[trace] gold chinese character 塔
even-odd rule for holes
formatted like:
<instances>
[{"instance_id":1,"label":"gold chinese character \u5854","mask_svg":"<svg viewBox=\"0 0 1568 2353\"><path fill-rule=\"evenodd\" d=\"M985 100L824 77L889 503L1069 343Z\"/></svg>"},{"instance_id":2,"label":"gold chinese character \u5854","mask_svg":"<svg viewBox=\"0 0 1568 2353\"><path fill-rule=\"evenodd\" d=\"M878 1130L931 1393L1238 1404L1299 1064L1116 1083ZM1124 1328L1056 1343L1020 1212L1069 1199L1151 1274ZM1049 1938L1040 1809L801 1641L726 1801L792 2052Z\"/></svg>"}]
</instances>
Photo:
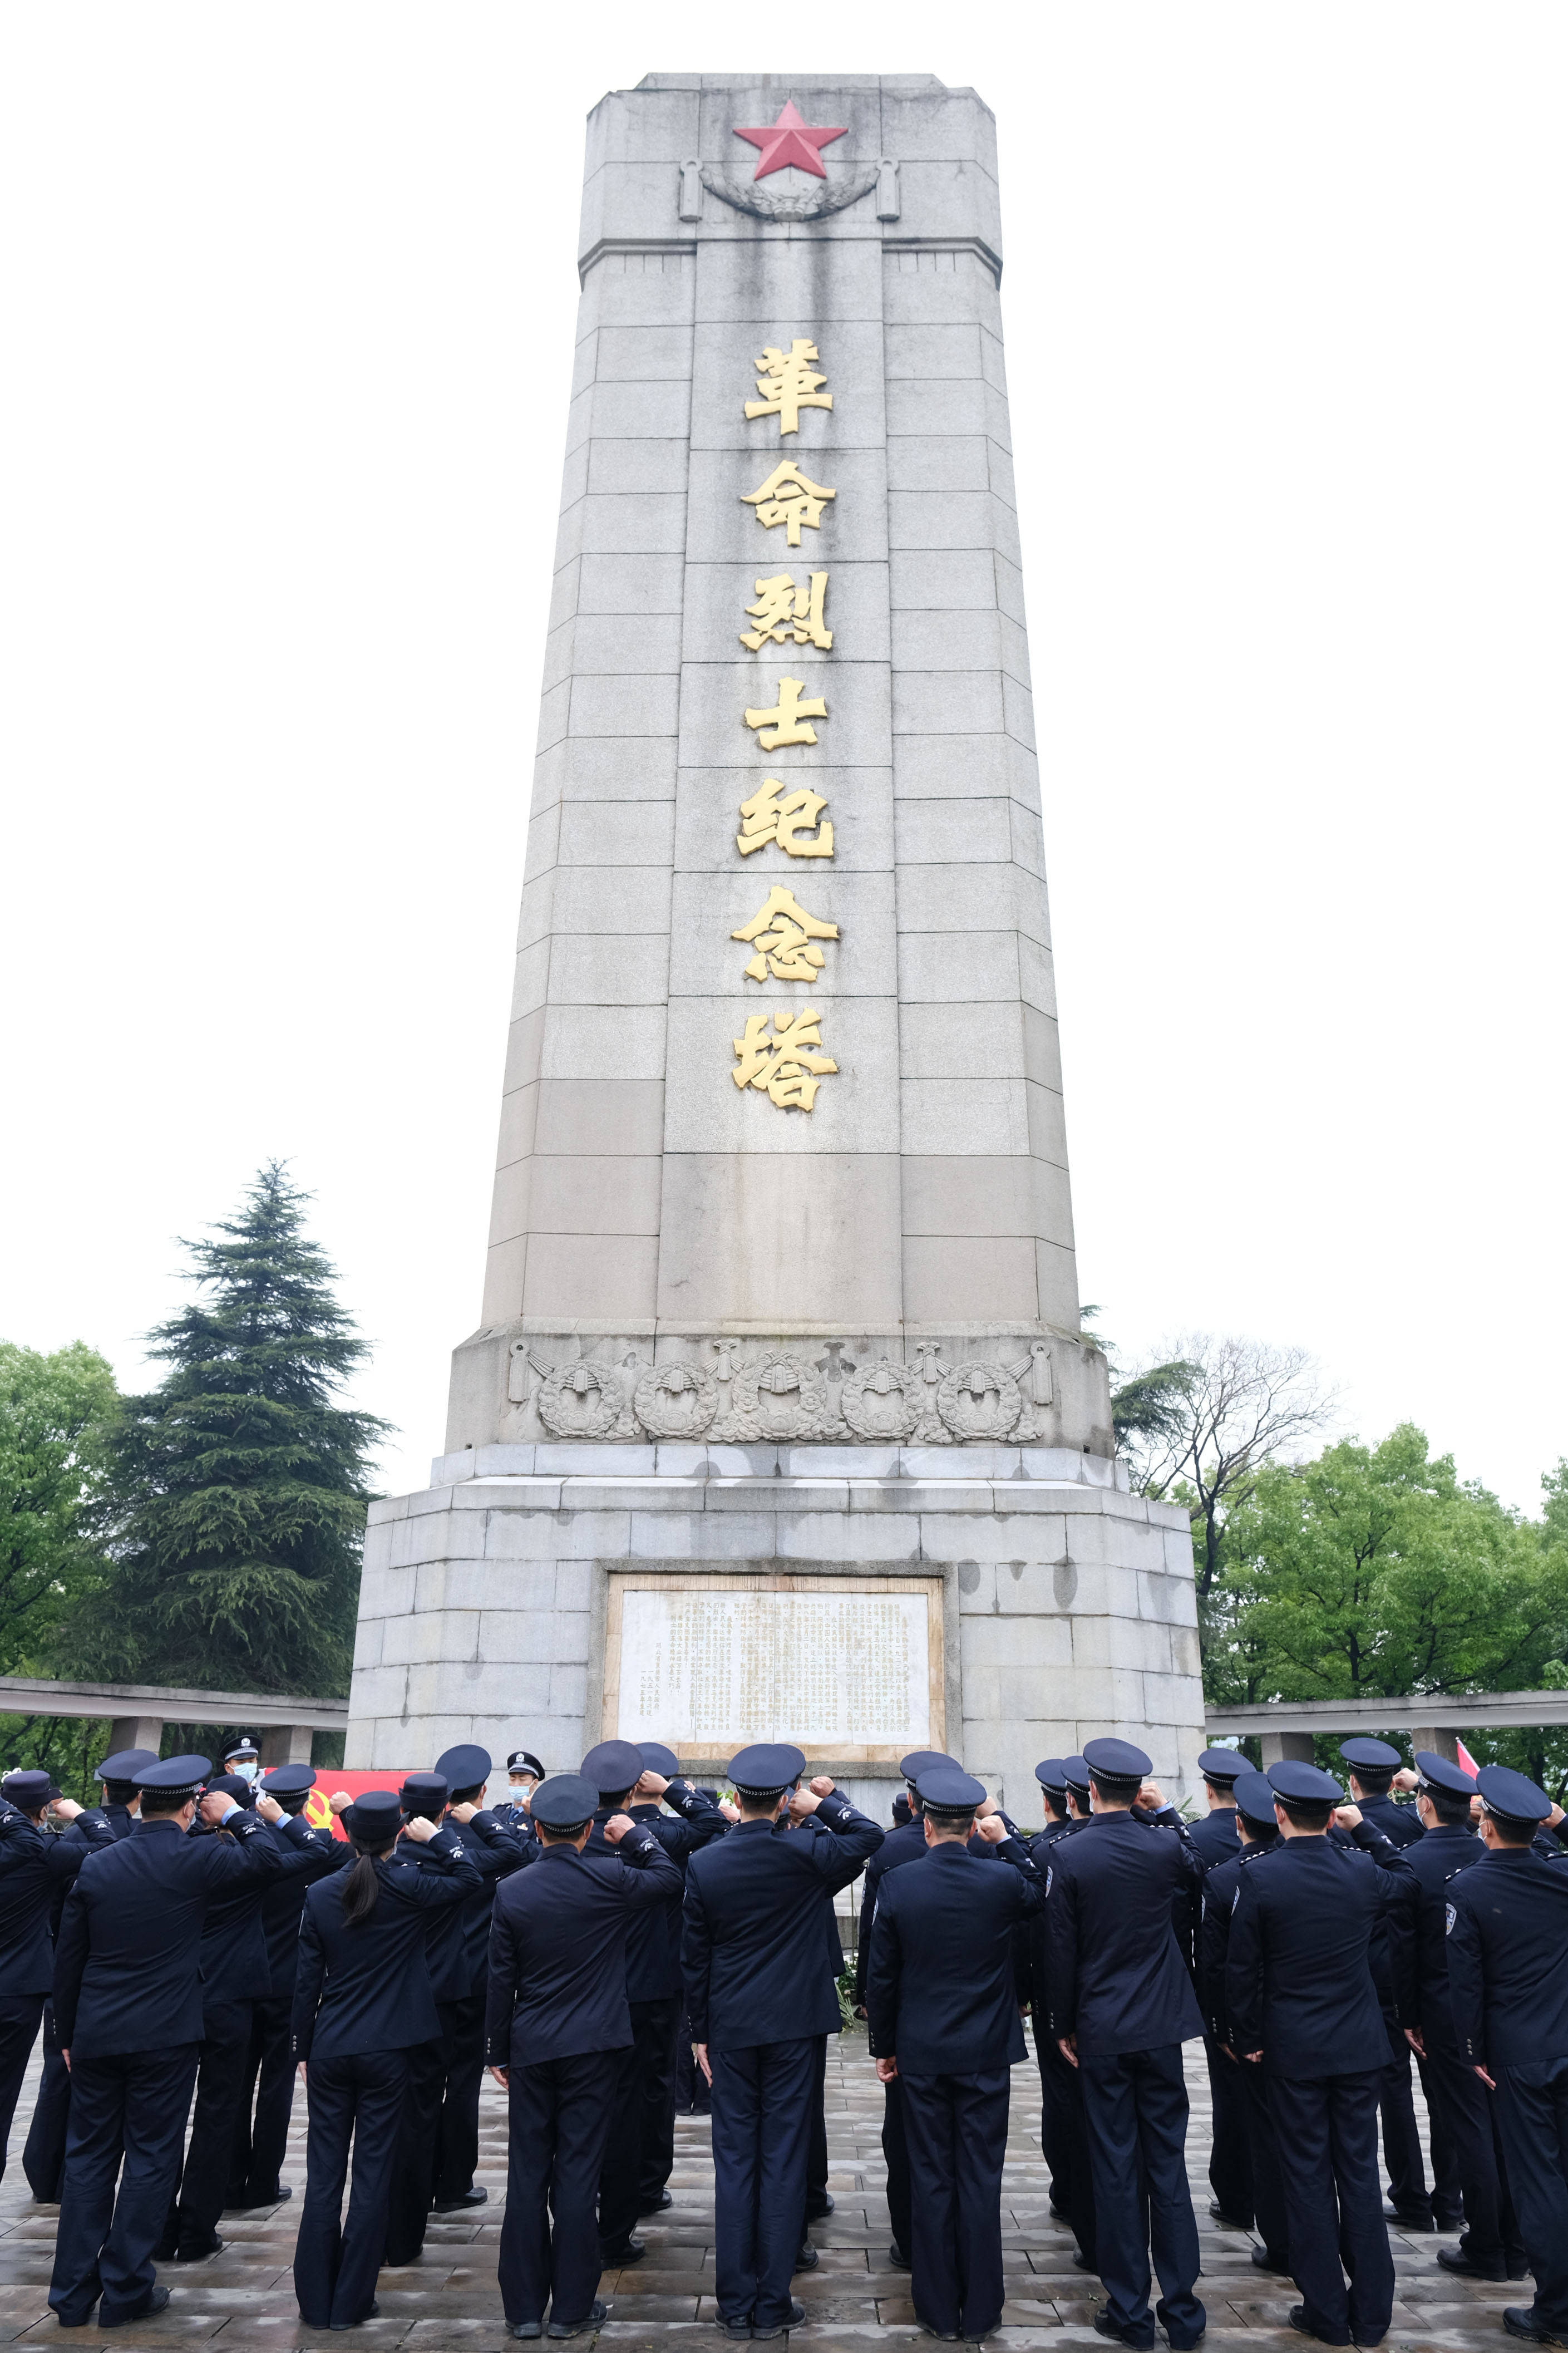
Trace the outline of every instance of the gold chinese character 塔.
<instances>
[{"instance_id":1,"label":"gold chinese character \u5854","mask_svg":"<svg viewBox=\"0 0 1568 2353\"><path fill-rule=\"evenodd\" d=\"M791 635L796 644L812 644L824 650L831 649L834 634L825 627L824 607L828 574L812 573L805 587L798 588L792 575L782 575L754 582L758 602L745 610L758 624L753 631L741 633L741 643L758 651L766 642L782 643Z\"/></svg>"},{"instance_id":2,"label":"gold chinese character \u5854","mask_svg":"<svg viewBox=\"0 0 1568 2353\"><path fill-rule=\"evenodd\" d=\"M755 493L742 494L742 502L753 505L763 526L770 528L784 522L788 545L799 547L802 524L819 529L824 504L837 497L837 490L817 485L803 475L793 460L784 460Z\"/></svg>"},{"instance_id":3,"label":"gold chinese character \u5854","mask_svg":"<svg viewBox=\"0 0 1568 2353\"><path fill-rule=\"evenodd\" d=\"M741 805L742 831L737 835L737 846L743 857L772 841L792 857L832 857L834 830L830 821L817 822L826 799L803 787L789 793L779 781L768 778L759 791ZM815 839L801 839L803 830L816 827Z\"/></svg>"},{"instance_id":4,"label":"gold chinese character \u5854","mask_svg":"<svg viewBox=\"0 0 1568 2353\"><path fill-rule=\"evenodd\" d=\"M748 420L777 416L782 435L798 432L800 407L806 406L832 410L834 396L820 392L826 377L808 364L819 359L816 343L796 338L786 354L775 347L765 347L757 365L764 372L757 377L757 388L763 399L743 405Z\"/></svg>"},{"instance_id":5,"label":"gold chinese character \u5854","mask_svg":"<svg viewBox=\"0 0 1568 2353\"><path fill-rule=\"evenodd\" d=\"M785 677L779 681L779 702L772 709L747 708L744 712L745 724L758 732L758 744L765 751L797 744L815 744L817 739L815 729L806 723L812 718L826 718L826 704L820 696L801 701L805 681Z\"/></svg>"},{"instance_id":6,"label":"gold chinese character \u5854","mask_svg":"<svg viewBox=\"0 0 1568 2353\"><path fill-rule=\"evenodd\" d=\"M744 966L745 976L761 983L770 976L778 981L811 982L823 968L824 951L811 942L838 939L838 926L819 922L800 906L787 887L774 885L763 907L747 926L731 933L733 940L755 944L759 953Z\"/></svg>"},{"instance_id":7,"label":"gold chinese character \u5854","mask_svg":"<svg viewBox=\"0 0 1568 2353\"><path fill-rule=\"evenodd\" d=\"M773 1038L767 1037L768 1016L747 1017L743 1037L731 1041L737 1062L731 1074L738 1089L752 1086L766 1092L775 1106L811 1112L822 1075L837 1071L837 1062L821 1050L820 1009L805 1006L796 1012L774 1011Z\"/></svg>"}]
</instances>

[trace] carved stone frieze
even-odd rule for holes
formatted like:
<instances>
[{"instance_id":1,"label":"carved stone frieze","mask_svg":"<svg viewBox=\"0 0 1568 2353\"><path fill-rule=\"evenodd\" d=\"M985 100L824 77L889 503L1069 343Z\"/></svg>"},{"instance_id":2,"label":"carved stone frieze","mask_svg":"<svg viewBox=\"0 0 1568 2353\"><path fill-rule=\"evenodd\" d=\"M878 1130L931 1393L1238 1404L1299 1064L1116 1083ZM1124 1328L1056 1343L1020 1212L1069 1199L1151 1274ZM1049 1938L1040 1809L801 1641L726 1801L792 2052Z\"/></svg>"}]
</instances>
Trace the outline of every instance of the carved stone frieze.
<instances>
[{"instance_id":1,"label":"carved stone frieze","mask_svg":"<svg viewBox=\"0 0 1568 2353\"><path fill-rule=\"evenodd\" d=\"M765 220L811 220L825 217L847 207L877 186L883 168L878 162L868 166L857 167L841 175L834 171L820 187L797 195L769 192L715 166L702 164L699 167L701 183L710 192L737 210Z\"/></svg>"}]
</instances>

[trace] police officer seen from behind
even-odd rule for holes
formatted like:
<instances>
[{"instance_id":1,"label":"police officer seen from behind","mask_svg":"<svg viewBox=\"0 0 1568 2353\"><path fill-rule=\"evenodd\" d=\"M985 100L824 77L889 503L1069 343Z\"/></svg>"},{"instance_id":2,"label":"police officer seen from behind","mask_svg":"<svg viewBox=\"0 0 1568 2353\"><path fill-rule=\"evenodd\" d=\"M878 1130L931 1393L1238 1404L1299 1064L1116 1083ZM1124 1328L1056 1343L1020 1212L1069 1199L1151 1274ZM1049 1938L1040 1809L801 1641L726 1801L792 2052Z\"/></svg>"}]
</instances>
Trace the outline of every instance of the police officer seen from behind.
<instances>
[{"instance_id":1,"label":"police officer seen from behind","mask_svg":"<svg viewBox=\"0 0 1568 2353\"><path fill-rule=\"evenodd\" d=\"M757 1744L740 1752L729 1767L742 1815L728 1835L692 1857L688 1867L682 1949L689 2012L699 2061L711 2085L716 2200L715 2290L721 2318L731 2337L773 2337L805 2316L789 2286L805 2232L807 2157L818 2037L839 2031L837 1993L825 1948L824 1910L882 1845L885 1833L822 1777L800 1791L805 1755L790 1744ZM785 1808L798 1820L816 1814L830 1836L788 1835L779 1820Z\"/></svg>"},{"instance_id":2,"label":"police officer seen from behind","mask_svg":"<svg viewBox=\"0 0 1568 2353\"><path fill-rule=\"evenodd\" d=\"M1018 2013L1014 1952L1016 1930L1038 1910L1046 1885L1026 1849L994 1812L976 1825L975 1810L986 1799L984 1785L955 1767L939 1765L918 1776L925 1858L884 1881L866 1979L870 2045L881 2083L900 2083L911 2180L912 2294L917 2317L937 2337L978 2341L1000 2322L1004 2299L1000 2196L1007 2132L1010 2067L1027 2056ZM966 1851L976 1828L1013 1870L984 1870Z\"/></svg>"},{"instance_id":3,"label":"police officer seen from behind","mask_svg":"<svg viewBox=\"0 0 1568 2353\"><path fill-rule=\"evenodd\" d=\"M596 2199L625 2051L633 2041L626 1991L626 1936L638 1913L679 1896L680 1874L652 1830L620 1813L603 1824L608 1853L591 1862L584 1856L599 1792L579 1775L549 1778L534 1793L531 1811L542 1851L533 1866L506 1880L497 1892L491 1932L487 2021L488 2055L496 2079L509 2093L509 2171L499 2263L500 2292L510 2335L538 2338L549 2303L549 2336L566 2338L605 2319L607 2308L594 2294L601 2274Z\"/></svg>"},{"instance_id":4,"label":"police officer seen from behind","mask_svg":"<svg viewBox=\"0 0 1568 2353\"><path fill-rule=\"evenodd\" d=\"M1226 1978L1231 1919L1244 1869L1279 1844L1272 1787L1264 1774L1244 1768L1233 1785L1233 1801L1239 1842L1237 1856L1211 1870L1204 1883L1196 1982L1208 2037L1221 2067L1228 2070L1239 2089L1247 2147L1252 2210L1262 2243L1252 2247L1251 2261L1258 2270L1289 2274L1289 2239L1279 2149L1268 2097L1267 2082L1260 2070L1240 2062L1227 2012Z\"/></svg>"},{"instance_id":5,"label":"police officer seen from behind","mask_svg":"<svg viewBox=\"0 0 1568 2353\"><path fill-rule=\"evenodd\" d=\"M6 1775L1 1788L8 1808L0 1820L0 2175L4 2174L9 2136L21 2085L52 1984L53 1955L50 1924L55 1896L64 1894L95 1846L111 1847L115 1840L107 1823L67 1799L49 1800L50 1776L42 1770L18 1770ZM82 1821L85 1834L76 1840L45 1835L42 1825L47 1809L66 1821Z\"/></svg>"},{"instance_id":6,"label":"police officer seen from behind","mask_svg":"<svg viewBox=\"0 0 1568 2353\"><path fill-rule=\"evenodd\" d=\"M1079 2073L1062 2052L1051 2031L1047 1926L1043 1910L1032 1918L1027 1928L1031 2010L1035 2027L1035 2050L1042 2084L1042 2148L1050 2175L1049 2211L1070 2225L1076 2243L1072 2259L1078 2268L1093 2271L1094 2240L1092 2188ZM1080 1832L1085 1823L1070 1812L1064 1758L1047 1758L1035 1767L1047 1811L1047 1828L1029 1842L1029 1851L1042 1879L1048 1868L1050 1851L1059 1841Z\"/></svg>"},{"instance_id":7,"label":"police officer seen from behind","mask_svg":"<svg viewBox=\"0 0 1568 2353\"><path fill-rule=\"evenodd\" d=\"M1425 1835L1404 1852L1420 1890L1413 1969L1404 1977L1402 2011L1407 2037L1420 2056L1436 2135L1440 2126L1453 2152L1467 2225L1458 2248L1439 2248L1437 2264L1459 2275L1500 2281L1526 2275L1525 2252L1509 2196L1499 2137L1497 2102L1476 2074L1456 2035L1448 1979L1447 1920L1452 1887L1460 1874L1484 1860L1487 1850L1471 1823L1477 1784L1457 1764L1431 1751L1417 1751L1415 1763L1421 1777L1416 1802Z\"/></svg>"},{"instance_id":8,"label":"police officer seen from behind","mask_svg":"<svg viewBox=\"0 0 1568 2353\"><path fill-rule=\"evenodd\" d=\"M439 2120L432 2204L437 2214L458 2212L487 2202L488 2191L474 2181L479 2152L479 2111L485 2061L485 2026L489 1927L495 1891L499 1880L520 1867L533 1852L531 1831L520 1844L517 1832L481 1805L492 1761L488 1751L475 1744L459 1744L437 1758L436 1771L447 1780L450 1792L445 1820L479 1873L479 1884L465 1899L458 1917L467 1977L466 1989L448 2011L449 2042Z\"/></svg>"},{"instance_id":9,"label":"police officer seen from behind","mask_svg":"<svg viewBox=\"0 0 1568 2353\"><path fill-rule=\"evenodd\" d=\"M252 1879L278 1872L281 1859L261 1820L216 1792L200 1800L204 1820L229 1828L230 1839L188 1838L209 1760L188 1755L142 1768L136 1776L142 1815L129 1837L88 1856L65 1906L56 1954L53 1994L57 2033L72 2074L70 2115L49 2303L62 2327L83 2327L100 2295L100 2326L114 2326L163 2307L169 2291L157 2285L152 2257L180 2170L184 2126L201 2050L200 1947L209 1902Z\"/></svg>"},{"instance_id":10,"label":"police officer seen from behind","mask_svg":"<svg viewBox=\"0 0 1568 2353\"><path fill-rule=\"evenodd\" d=\"M1377 2104L1387 2036L1370 1962L1373 1934L1386 1911L1413 1912L1415 1883L1400 1852L1352 1806L1337 1813L1355 1844L1337 1846L1325 1835L1343 1794L1329 1775L1304 1762L1286 1760L1268 1768L1281 1843L1243 1870L1230 1928L1226 1982L1232 2045L1244 2064L1263 2068L1281 2153L1291 2272L1304 2300L1289 2314L1292 2327L1331 2345L1379 2344L1391 2321L1394 2273L1377 2183Z\"/></svg>"},{"instance_id":11,"label":"police officer seen from behind","mask_svg":"<svg viewBox=\"0 0 1568 2353\"><path fill-rule=\"evenodd\" d=\"M1132 1744L1109 1737L1087 1743L1082 1757L1091 1782L1093 1820L1083 1832L1052 1848L1047 1914L1051 1971L1052 2031L1080 2074L1094 2196L1096 2263L1109 2300L1093 2323L1099 2333L1139 2348L1153 2345L1155 2322L1149 2306L1150 2250L1163 2293L1156 2310L1173 2348L1194 2346L1205 2327L1205 2307L1194 2293L1200 2251L1185 2171L1186 2096L1180 2045L1203 2032L1202 2019L1173 1927L1173 1905L1185 1883L1201 1881L1205 1866L1154 1784L1144 1785L1152 1760Z\"/></svg>"},{"instance_id":12,"label":"police officer seen from behind","mask_svg":"<svg viewBox=\"0 0 1568 2353\"><path fill-rule=\"evenodd\" d=\"M1532 1850L1531 1837L1554 1810L1540 1788L1509 1768L1489 1765L1477 1774L1485 1857L1452 1882L1448 1890L1448 1975L1457 2040L1465 2057L1494 2095L1510 2188L1536 2286L1531 2306L1505 2307L1502 2320L1510 2334L1536 2342L1568 2345L1568 1862Z\"/></svg>"},{"instance_id":13,"label":"police officer seen from behind","mask_svg":"<svg viewBox=\"0 0 1568 2353\"><path fill-rule=\"evenodd\" d=\"M1238 2067L1224 2056L1205 2026L1205 2052L1211 2090L1212 2139L1208 2173L1212 2194L1210 2215L1220 2227L1250 2231L1254 2221L1254 2199L1245 2094ZM1240 1851L1233 1791L1237 1778L1247 1767L1247 1759L1237 1749L1215 1747L1204 1750L1197 1760L1204 1776L1208 1813L1190 1827L1188 1834L1211 1872L1235 1861ZM1193 1917L1193 1950L1195 1968L1203 1898L1199 1895Z\"/></svg>"},{"instance_id":14,"label":"police officer seen from behind","mask_svg":"<svg viewBox=\"0 0 1568 2353\"><path fill-rule=\"evenodd\" d=\"M307 2183L292 2270L301 2317L310 2327L344 2330L376 2314L374 2294L385 2241L388 2186L397 2155L410 2050L440 2031L427 1968L425 1929L430 1917L460 1905L479 1885L479 1875L454 1831L415 1816L403 1831L400 1799L390 1790L363 1795L343 1815L346 1867L309 1888L300 1921L298 1966L291 2004L289 2048L308 2083ZM353 2179L346 2225L341 2216L352 2141ZM397 1859L417 1847L427 1867Z\"/></svg>"}]
</instances>

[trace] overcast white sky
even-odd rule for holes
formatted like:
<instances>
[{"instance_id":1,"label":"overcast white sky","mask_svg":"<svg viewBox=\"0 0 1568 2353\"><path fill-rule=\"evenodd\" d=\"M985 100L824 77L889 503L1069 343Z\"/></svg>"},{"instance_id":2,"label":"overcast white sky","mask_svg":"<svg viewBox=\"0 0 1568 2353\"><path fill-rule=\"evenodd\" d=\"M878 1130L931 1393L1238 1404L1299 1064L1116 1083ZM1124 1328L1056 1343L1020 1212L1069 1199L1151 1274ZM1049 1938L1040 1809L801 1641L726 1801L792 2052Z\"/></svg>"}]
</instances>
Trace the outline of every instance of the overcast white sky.
<instances>
[{"instance_id":1,"label":"overcast white sky","mask_svg":"<svg viewBox=\"0 0 1568 2353\"><path fill-rule=\"evenodd\" d=\"M263 1158L288 1156L375 1356L359 1393L398 1425L386 1485L421 1486L443 1436L447 1351L476 1324L573 337L583 117L602 93L654 69L933 71L997 111L1006 239L1005 317L1057 941L1082 1287L1127 1350L1196 1324L1307 1345L1347 1388L1347 1426L1375 1436L1406 1415L1512 1503L1534 1509L1541 1471L1566 1451L1562 1156L1568 14L1553 0L1489 9L1431 0L1081 0L1081 5L592 7L227 0L33 2L0 17L1 768L5 792L3 1335L46 1347L82 1335L137 1379L140 1334L177 1301L175 1238L226 1212Z\"/></svg>"}]
</instances>

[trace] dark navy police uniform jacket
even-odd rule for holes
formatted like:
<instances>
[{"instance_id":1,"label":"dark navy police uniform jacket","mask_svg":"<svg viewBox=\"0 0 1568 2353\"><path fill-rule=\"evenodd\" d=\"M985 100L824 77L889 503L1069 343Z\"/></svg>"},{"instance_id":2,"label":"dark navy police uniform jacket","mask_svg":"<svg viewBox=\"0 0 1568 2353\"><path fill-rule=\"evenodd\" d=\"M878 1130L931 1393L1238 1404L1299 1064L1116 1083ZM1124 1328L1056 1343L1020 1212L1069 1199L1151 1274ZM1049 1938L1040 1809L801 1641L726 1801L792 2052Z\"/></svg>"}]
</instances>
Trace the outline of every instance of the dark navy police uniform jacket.
<instances>
[{"instance_id":1,"label":"dark navy police uniform jacket","mask_svg":"<svg viewBox=\"0 0 1568 2353\"><path fill-rule=\"evenodd\" d=\"M670 1781L665 1799L676 1813L664 1813L658 1803L598 1810L584 1852L589 1856L615 1858L618 1851L604 1838L603 1823L617 1810L628 1811L631 1819L652 1832L681 1873L681 1886L672 1892L669 1904L641 1906L631 1918L627 1932L626 1962L627 2000L637 2002L673 1999L682 1994L679 1955L681 1910L685 1869L692 1855L728 1831L730 1822L716 1805L700 1797L692 1785L681 1778Z\"/></svg>"},{"instance_id":2,"label":"dark navy police uniform jacket","mask_svg":"<svg viewBox=\"0 0 1568 2353\"><path fill-rule=\"evenodd\" d=\"M652 1831L639 1826L627 1832L611 1856L590 1861L567 1843L543 1847L536 1863L504 1881L497 1891L491 1928L486 2031L487 2057L492 2066L515 2066L626 2047L633 2039L626 1989L626 1951L628 1929L638 1911L668 1903L680 1887L679 1872Z\"/></svg>"},{"instance_id":3,"label":"dark navy police uniform jacket","mask_svg":"<svg viewBox=\"0 0 1568 2353\"><path fill-rule=\"evenodd\" d=\"M1079 1833L1054 1842L1047 1856L1047 1921L1051 2005L1050 2033L1058 2040L1075 2034L1079 2053L1110 2055L1158 2048L1201 2035L1204 2025L1173 1926L1173 1905L1184 1889L1199 1886L1205 1873L1200 1855L1174 1826L1174 1810L1152 1820L1124 1810L1096 1814Z\"/></svg>"},{"instance_id":4,"label":"dark navy police uniform jacket","mask_svg":"<svg viewBox=\"0 0 1568 2353\"><path fill-rule=\"evenodd\" d=\"M96 1848L110 1848L116 1842L106 1824L76 1839L46 1834L17 1810L0 1819L0 1997L10 1998L47 1995L53 1980L51 1912ZM85 1824L95 1819L85 1812L78 1820Z\"/></svg>"},{"instance_id":5,"label":"dark navy police uniform jacket","mask_svg":"<svg viewBox=\"0 0 1568 2353\"><path fill-rule=\"evenodd\" d=\"M1231 2046L1239 2054L1262 2048L1264 2072L1303 2080L1375 2072L1388 2064L1388 2035L1371 1964L1371 1946L1379 1923L1386 1920L1407 1955L1416 1883L1398 1849L1363 1821L1352 1833L1355 1846L1340 1846L1325 1836L1285 1840L1242 1871L1230 1925L1226 1984Z\"/></svg>"},{"instance_id":6,"label":"dark navy police uniform jacket","mask_svg":"<svg viewBox=\"0 0 1568 2353\"><path fill-rule=\"evenodd\" d=\"M1009 1837L993 1851L1014 1868L994 1871L978 1862L961 1843L943 1841L883 1883L865 1981L872 2055L898 2057L900 2074L969 2074L1005 2068L1027 2057L1018 2010L1013 1932L1037 1912L1044 1897L1045 1881L1020 1841Z\"/></svg>"},{"instance_id":7,"label":"dark navy police uniform jacket","mask_svg":"<svg viewBox=\"0 0 1568 2353\"><path fill-rule=\"evenodd\" d=\"M291 2026L292 2053L297 2060L339 2058L359 2053L400 2049L435 2039L441 2031L426 1961L426 1931L430 1916L461 1905L480 1884L479 1873L456 1837L443 1826L420 1852L433 1858L427 1868L414 1871L399 1861L382 1859L374 1863L380 1889L376 1905L363 1920L350 1927L342 1917L347 1874L340 1872L310 1887L305 1896L300 1921Z\"/></svg>"},{"instance_id":8,"label":"dark navy police uniform jacket","mask_svg":"<svg viewBox=\"0 0 1568 2353\"><path fill-rule=\"evenodd\" d=\"M1505 1851L1490 1850L1449 1887L1447 1898L1447 1968L1455 2031L1466 2061L1492 2068L1531 2065L1568 2055L1568 1864L1544 1859L1531 1848Z\"/></svg>"}]
</instances>

